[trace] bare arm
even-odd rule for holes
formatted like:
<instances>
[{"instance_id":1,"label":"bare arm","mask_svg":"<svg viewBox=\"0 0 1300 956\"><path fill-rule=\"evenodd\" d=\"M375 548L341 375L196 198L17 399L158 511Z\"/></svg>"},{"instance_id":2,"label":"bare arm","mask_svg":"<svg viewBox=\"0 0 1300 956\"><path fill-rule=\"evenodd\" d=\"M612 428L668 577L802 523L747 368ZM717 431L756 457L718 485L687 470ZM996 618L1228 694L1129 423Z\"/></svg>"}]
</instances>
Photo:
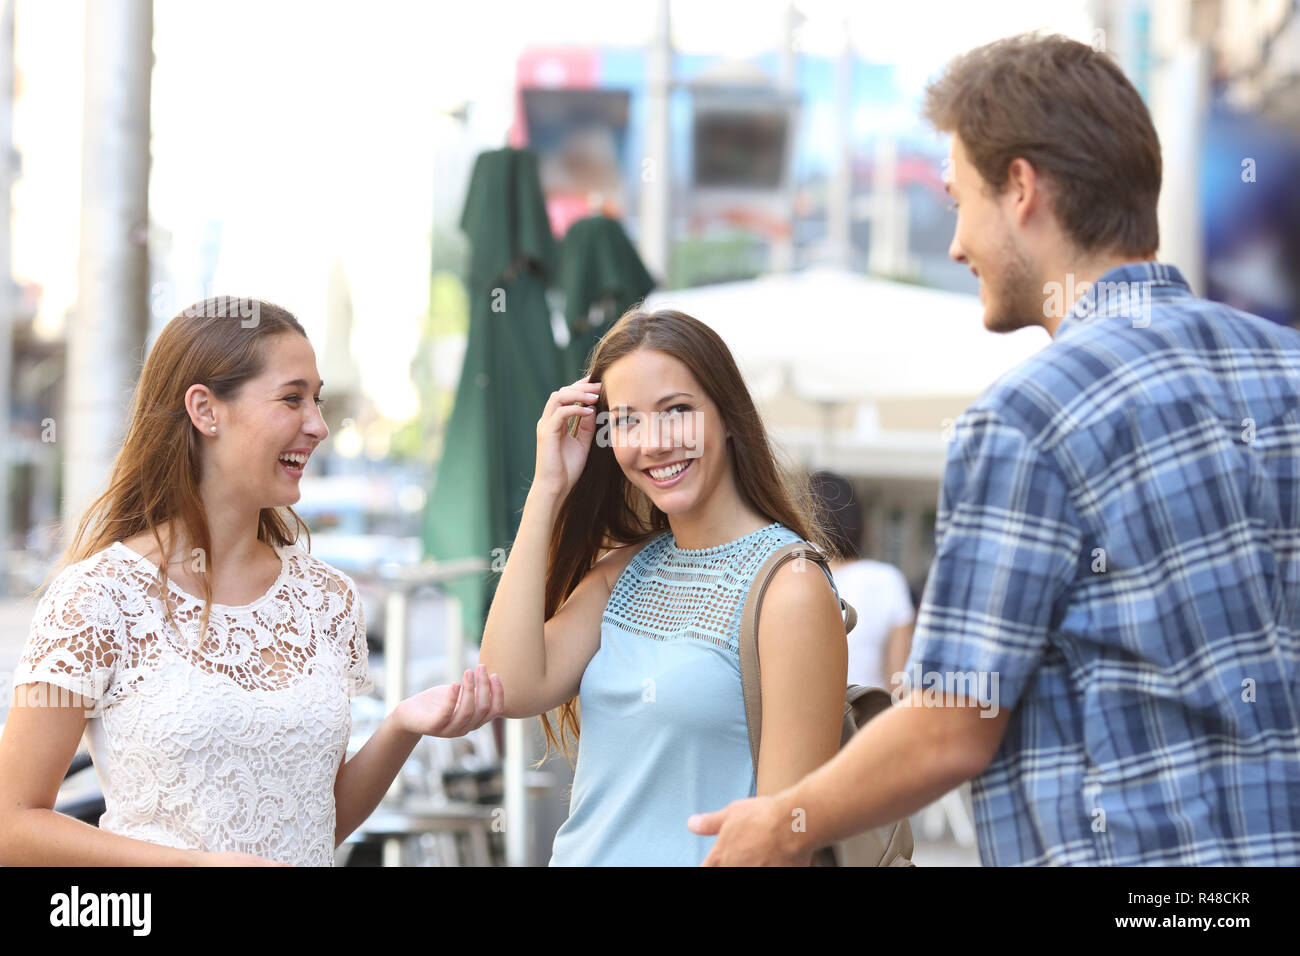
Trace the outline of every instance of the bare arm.
<instances>
[{"instance_id":1,"label":"bare arm","mask_svg":"<svg viewBox=\"0 0 1300 956\"><path fill-rule=\"evenodd\" d=\"M757 786L758 795L773 794L793 784L834 756L839 746L844 708L847 667L847 644L845 631L833 590L825 575L814 564L787 562L776 572L763 598L758 632L763 718Z\"/></svg>"},{"instance_id":2,"label":"bare arm","mask_svg":"<svg viewBox=\"0 0 1300 956\"><path fill-rule=\"evenodd\" d=\"M584 669L599 648L601 620L614 583L639 546L618 548L601 558L550 620L543 619L546 562L555 511L530 494L516 539L488 616L478 660L500 675L508 694L504 716L524 718L542 714L577 696Z\"/></svg>"},{"instance_id":3,"label":"bare arm","mask_svg":"<svg viewBox=\"0 0 1300 956\"><path fill-rule=\"evenodd\" d=\"M487 618L478 660L500 676L507 695L505 717L532 717L558 706L577 694L583 672L599 646L601 617L614 579L609 574L627 560L626 548L601 558L550 620L545 619L545 591L550 542L560 507L584 467L596 429L594 407L600 386L583 379L552 394L537 425L537 465L519 527ZM574 416L580 417L576 435L569 436L566 423Z\"/></svg>"},{"instance_id":4,"label":"bare arm","mask_svg":"<svg viewBox=\"0 0 1300 956\"><path fill-rule=\"evenodd\" d=\"M0 866L152 866L197 865L212 862L210 853L165 847L114 834L54 811L58 790L76 751L92 704L84 698L60 690L47 683L17 685L0 744Z\"/></svg>"}]
</instances>

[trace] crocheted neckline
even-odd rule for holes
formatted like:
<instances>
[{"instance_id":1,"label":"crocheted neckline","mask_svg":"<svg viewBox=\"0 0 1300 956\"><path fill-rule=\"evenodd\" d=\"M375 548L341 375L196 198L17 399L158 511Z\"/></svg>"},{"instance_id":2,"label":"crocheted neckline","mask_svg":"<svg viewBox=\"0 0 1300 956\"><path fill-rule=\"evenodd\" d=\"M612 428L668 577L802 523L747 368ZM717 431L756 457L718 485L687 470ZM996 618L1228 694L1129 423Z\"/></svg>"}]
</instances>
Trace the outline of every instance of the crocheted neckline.
<instances>
[{"instance_id":1,"label":"crocheted neckline","mask_svg":"<svg viewBox=\"0 0 1300 956\"><path fill-rule=\"evenodd\" d=\"M667 532L669 536L668 548L678 554L689 556L705 556L729 550L755 536L780 526L780 522L773 522L732 541L702 549L687 549L681 548L676 544L676 540L671 531Z\"/></svg>"},{"instance_id":2,"label":"crocheted neckline","mask_svg":"<svg viewBox=\"0 0 1300 956\"><path fill-rule=\"evenodd\" d=\"M213 602L210 609L239 614L255 610L274 597L284 583L289 574L289 561L286 552L293 545L287 546L272 545L281 562L279 574L271 586L264 594L247 604L234 606ZM153 562L131 549L118 540L109 547L118 549L130 559L146 567L157 577L161 576L160 570ZM170 590L179 597L201 606L205 603L202 599L191 594L177 585L170 575L167 581Z\"/></svg>"}]
</instances>

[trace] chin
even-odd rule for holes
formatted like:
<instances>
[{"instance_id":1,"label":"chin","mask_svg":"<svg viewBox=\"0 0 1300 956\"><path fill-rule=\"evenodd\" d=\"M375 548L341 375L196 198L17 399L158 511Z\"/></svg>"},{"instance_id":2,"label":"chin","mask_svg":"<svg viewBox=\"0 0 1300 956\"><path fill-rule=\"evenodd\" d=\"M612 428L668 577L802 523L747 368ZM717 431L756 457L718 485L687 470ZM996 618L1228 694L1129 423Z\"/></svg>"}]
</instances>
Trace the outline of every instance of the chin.
<instances>
[{"instance_id":1,"label":"chin","mask_svg":"<svg viewBox=\"0 0 1300 956\"><path fill-rule=\"evenodd\" d=\"M687 513L694 508L696 503L694 499L675 495L666 495L660 499L650 496L651 503L667 516L675 516Z\"/></svg>"},{"instance_id":2,"label":"chin","mask_svg":"<svg viewBox=\"0 0 1300 956\"><path fill-rule=\"evenodd\" d=\"M644 481L630 479L628 480L645 495L653 506L666 515L675 516L688 512L696 506L699 497L698 489L688 488L679 488L659 489Z\"/></svg>"},{"instance_id":3,"label":"chin","mask_svg":"<svg viewBox=\"0 0 1300 956\"><path fill-rule=\"evenodd\" d=\"M984 327L989 331L995 333L1004 333L1015 330L1018 326L1009 324L1004 316L998 315L991 315L986 313L984 321Z\"/></svg>"},{"instance_id":4,"label":"chin","mask_svg":"<svg viewBox=\"0 0 1300 956\"><path fill-rule=\"evenodd\" d=\"M983 320L984 327L988 330L995 333L1009 333L1036 323L991 307L986 309Z\"/></svg>"}]
</instances>

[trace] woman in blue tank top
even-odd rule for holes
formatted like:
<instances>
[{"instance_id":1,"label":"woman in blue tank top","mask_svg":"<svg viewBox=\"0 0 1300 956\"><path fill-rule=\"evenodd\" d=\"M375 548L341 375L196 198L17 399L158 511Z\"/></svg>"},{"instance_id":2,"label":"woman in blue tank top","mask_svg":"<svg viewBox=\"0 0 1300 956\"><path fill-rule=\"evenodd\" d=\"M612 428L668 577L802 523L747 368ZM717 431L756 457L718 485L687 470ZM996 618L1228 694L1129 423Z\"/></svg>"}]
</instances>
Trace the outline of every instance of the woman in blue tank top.
<instances>
[{"instance_id":1,"label":"woman in blue tank top","mask_svg":"<svg viewBox=\"0 0 1300 956\"><path fill-rule=\"evenodd\" d=\"M791 561L777 572L764 598L759 630L763 731L757 769L750 755L738 653L741 612L754 575L774 549L801 538L831 550L812 513L806 484L785 478L730 351L711 328L680 312L630 310L596 346L588 376L552 394L538 423L536 470L521 522L487 620L479 661L501 677L507 717L541 716L548 742L571 756L571 742L579 743L569 817L556 836L551 865L698 865L715 839L688 831L687 817L748 796L776 793L829 759L838 751L847 667L846 634L830 577Z\"/></svg>"}]
</instances>

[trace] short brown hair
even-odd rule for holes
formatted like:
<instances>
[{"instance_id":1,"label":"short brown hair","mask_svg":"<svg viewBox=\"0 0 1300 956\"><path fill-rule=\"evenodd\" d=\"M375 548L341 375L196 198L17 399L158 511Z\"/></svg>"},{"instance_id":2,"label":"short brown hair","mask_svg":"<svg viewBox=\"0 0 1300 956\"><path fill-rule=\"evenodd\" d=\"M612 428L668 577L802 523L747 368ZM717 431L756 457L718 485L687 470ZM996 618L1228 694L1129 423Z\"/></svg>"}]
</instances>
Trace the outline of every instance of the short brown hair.
<instances>
[{"instance_id":1,"label":"short brown hair","mask_svg":"<svg viewBox=\"0 0 1300 956\"><path fill-rule=\"evenodd\" d=\"M1156 207L1161 180L1160 145L1148 111L1135 89L1109 55L1061 35L1021 34L990 43L958 56L926 90L922 116L940 130L956 133L980 175L998 192L1004 188L1009 167L1014 158L1024 158L1051 182L1054 209L1063 229L1081 249L1137 256L1153 255L1159 243Z\"/></svg>"}]
</instances>

